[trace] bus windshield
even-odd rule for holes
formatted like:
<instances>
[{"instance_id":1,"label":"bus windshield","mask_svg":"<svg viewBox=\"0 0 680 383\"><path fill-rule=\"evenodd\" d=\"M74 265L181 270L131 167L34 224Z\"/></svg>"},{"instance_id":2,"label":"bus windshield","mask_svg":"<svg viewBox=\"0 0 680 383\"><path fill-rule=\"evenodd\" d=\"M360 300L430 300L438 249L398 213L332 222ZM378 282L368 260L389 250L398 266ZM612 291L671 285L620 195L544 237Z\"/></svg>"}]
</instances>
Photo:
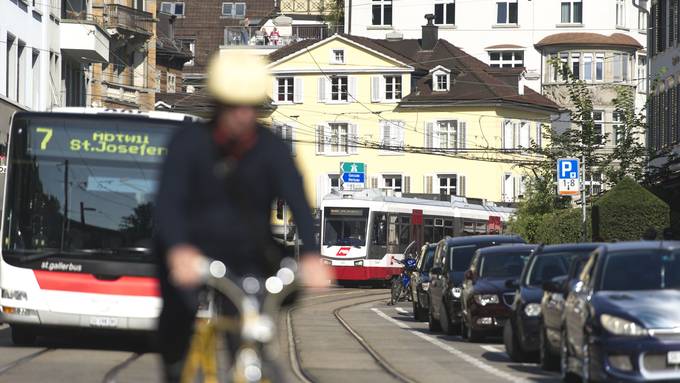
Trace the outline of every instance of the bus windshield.
<instances>
[{"instance_id":1,"label":"bus windshield","mask_svg":"<svg viewBox=\"0 0 680 383\"><path fill-rule=\"evenodd\" d=\"M368 209L364 208L330 208L328 207L324 209L324 230L323 245L328 246L366 246L366 241L368 214Z\"/></svg>"},{"instance_id":2,"label":"bus windshield","mask_svg":"<svg viewBox=\"0 0 680 383\"><path fill-rule=\"evenodd\" d=\"M166 153L172 125L167 121L93 117L52 116L28 116L14 121L10 146L3 248L4 253L18 256L49 251L57 251L62 254L115 254L135 260L150 260L149 249L151 241L153 200L159 177L161 163Z\"/></svg>"}]
</instances>

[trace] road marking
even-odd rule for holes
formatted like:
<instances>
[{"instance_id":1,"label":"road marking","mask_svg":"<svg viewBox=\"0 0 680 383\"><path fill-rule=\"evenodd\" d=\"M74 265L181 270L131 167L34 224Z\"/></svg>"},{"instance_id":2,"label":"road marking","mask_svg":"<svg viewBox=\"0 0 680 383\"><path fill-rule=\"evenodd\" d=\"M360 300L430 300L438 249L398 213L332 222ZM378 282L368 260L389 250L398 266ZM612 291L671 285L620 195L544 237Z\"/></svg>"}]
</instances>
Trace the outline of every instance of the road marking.
<instances>
[{"instance_id":1,"label":"road marking","mask_svg":"<svg viewBox=\"0 0 680 383\"><path fill-rule=\"evenodd\" d=\"M410 314L409 311L406 310L400 307L395 307L395 310L400 313L405 314Z\"/></svg>"},{"instance_id":2,"label":"road marking","mask_svg":"<svg viewBox=\"0 0 680 383\"><path fill-rule=\"evenodd\" d=\"M494 346L488 345L480 345L481 348L487 351L493 352L496 353L503 353L505 352L501 350Z\"/></svg>"},{"instance_id":3,"label":"road marking","mask_svg":"<svg viewBox=\"0 0 680 383\"><path fill-rule=\"evenodd\" d=\"M436 338L421 332L400 321L393 318L376 308L371 308L377 315L403 329L407 330L412 334L454 355L480 369L486 372L504 380L515 383L527 383L529 380L516 377L508 373L502 371L486 363L479 359L467 354Z\"/></svg>"}]
</instances>

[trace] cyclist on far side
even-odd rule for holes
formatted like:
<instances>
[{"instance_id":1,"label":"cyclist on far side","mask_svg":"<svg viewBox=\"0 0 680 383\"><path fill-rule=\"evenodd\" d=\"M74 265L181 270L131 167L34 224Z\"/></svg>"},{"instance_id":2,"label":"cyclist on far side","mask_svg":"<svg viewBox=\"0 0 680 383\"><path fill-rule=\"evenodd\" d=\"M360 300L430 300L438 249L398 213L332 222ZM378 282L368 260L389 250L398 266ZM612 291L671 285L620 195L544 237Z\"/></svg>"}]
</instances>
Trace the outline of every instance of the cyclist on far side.
<instances>
[{"instance_id":1,"label":"cyclist on far side","mask_svg":"<svg viewBox=\"0 0 680 383\"><path fill-rule=\"evenodd\" d=\"M263 59L251 55L232 53L220 56L212 61L208 71L207 88L216 105L213 119L205 124L194 124L181 129L171 141L164 166L155 209L155 248L160 264L161 289L164 303L159 323L159 331L166 382L179 382L191 336L198 304L198 292L201 287L200 265L208 258L222 260L232 275L263 277L277 270L282 255L273 241L270 225L271 206L278 197L290 205L303 246L299 270L305 284L316 287L326 285L331 277L329 269L319 260L318 251L314 246L312 217L303 188L302 180L286 145L270 130L256 123L257 108L267 100L266 90L272 83Z\"/></svg>"}]
</instances>

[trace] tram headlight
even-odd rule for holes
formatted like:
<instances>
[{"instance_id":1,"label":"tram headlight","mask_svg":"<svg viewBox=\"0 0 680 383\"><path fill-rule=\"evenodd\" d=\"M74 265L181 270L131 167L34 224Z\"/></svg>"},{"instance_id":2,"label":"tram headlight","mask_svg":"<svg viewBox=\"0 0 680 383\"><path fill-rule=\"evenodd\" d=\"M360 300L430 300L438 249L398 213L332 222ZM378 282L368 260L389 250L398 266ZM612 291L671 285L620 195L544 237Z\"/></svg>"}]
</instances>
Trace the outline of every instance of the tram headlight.
<instances>
[{"instance_id":1,"label":"tram headlight","mask_svg":"<svg viewBox=\"0 0 680 383\"><path fill-rule=\"evenodd\" d=\"M17 290L2 289L1 296L4 299L10 299L14 300L23 301L27 300L27 294L25 291Z\"/></svg>"},{"instance_id":2,"label":"tram headlight","mask_svg":"<svg viewBox=\"0 0 680 383\"><path fill-rule=\"evenodd\" d=\"M364 265L363 260L357 260L359 261L354 261L354 266L362 266Z\"/></svg>"}]
</instances>

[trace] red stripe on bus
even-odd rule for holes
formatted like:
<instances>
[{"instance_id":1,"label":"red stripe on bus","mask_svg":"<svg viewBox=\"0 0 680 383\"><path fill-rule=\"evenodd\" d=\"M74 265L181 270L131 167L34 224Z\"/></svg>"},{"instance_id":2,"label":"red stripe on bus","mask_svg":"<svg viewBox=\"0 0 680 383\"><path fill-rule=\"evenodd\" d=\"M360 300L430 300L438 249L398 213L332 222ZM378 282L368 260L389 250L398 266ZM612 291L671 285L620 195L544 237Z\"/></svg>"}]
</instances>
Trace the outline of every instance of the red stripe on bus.
<instances>
[{"instance_id":1,"label":"red stripe on bus","mask_svg":"<svg viewBox=\"0 0 680 383\"><path fill-rule=\"evenodd\" d=\"M332 266L332 270L334 271L336 280L356 281L367 280L386 280L391 278L392 276L401 274L402 267L375 267L353 266Z\"/></svg>"},{"instance_id":2,"label":"red stripe on bus","mask_svg":"<svg viewBox=\"0 0 680 383\"><path fill-rule=\"evenodd\" d=\"M34 270L37 281L41 289L88 293L136 296L160 296L159 282L156 278L148 277L141 277L123 276L115 280L105 280L97 279L93 274L61 272Z\"/></svg>"}]
</instances>

